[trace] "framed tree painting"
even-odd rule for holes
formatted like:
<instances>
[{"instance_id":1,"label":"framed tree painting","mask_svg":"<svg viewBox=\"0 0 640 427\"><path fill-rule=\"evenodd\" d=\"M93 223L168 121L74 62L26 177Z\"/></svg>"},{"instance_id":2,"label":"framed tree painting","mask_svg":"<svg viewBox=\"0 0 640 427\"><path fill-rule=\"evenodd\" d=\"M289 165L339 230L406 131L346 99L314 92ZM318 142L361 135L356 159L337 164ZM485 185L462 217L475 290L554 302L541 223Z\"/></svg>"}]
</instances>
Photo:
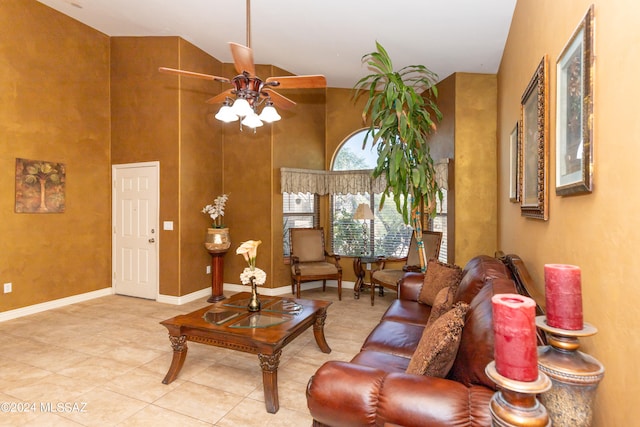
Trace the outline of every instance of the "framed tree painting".
<instances>
[{"instance_id":1,"label":"framed tree painting","mask_svg":"<svg viewBox=\"0 0 640 427\"><path fill-rule=\"evenodd\" d=\"M519 194L519 164L519 153L518 130L518 125L517 122L510 135L509 146L509 178L510 176L509 185L509 200L512 202L519 202L520 199Z\"/></svg>"},{"instance_id":2,"label":"framed tree painting","mask_svg":"<svg viewBox=\"0 0 640 427\"><path fill-rule=\"evenodd\" d=\"M65 211L65 186L66 176L64 163L16 158L15 185L15 213L61 213Z\"/></svg>"},{"instance_id":3,"label":"framed tree painting","mask_svg":"<svg viewBox=\"0 0 640 427\"><path fill-rule=\"evenodd\" d=\"M562 196L592 192L593 126L593 87L594 57L593 48L594 8L592 4L561 53L557 62L556 146L556 194Z\"/></svg>"},{"instance_id":4,"label":"framed tree painting","mask_svg":"<svg viewBox=\"0 0 640 427\"><path fill-rule=\"evenodd\" d=\"M521 215L532 218L548 220L548 148L547 144L548 126L548 96L547 57L544 55L521 98L521 116L519 128L520 174L520 193Z\"/></svg>"}]
</instances>

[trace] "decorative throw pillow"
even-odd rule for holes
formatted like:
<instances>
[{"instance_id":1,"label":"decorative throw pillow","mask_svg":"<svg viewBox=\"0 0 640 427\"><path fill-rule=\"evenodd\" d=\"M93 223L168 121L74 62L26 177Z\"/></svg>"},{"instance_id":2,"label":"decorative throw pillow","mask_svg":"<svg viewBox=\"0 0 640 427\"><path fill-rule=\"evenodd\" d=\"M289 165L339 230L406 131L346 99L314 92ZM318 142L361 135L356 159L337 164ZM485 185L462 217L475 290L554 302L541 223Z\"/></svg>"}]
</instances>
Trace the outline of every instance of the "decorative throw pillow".
<instances>
[{"instance_id":1,"label":"decorative throw pillow","mask_svg":"<svg viewBox=\"0 0 640 427\"><path fill-rule=\"evenodd\" d=\"M430 259L427 263L427 267L422 287L417 301L428 305L433 306L435 297L442 288L456 286L456 291L462 277L462 270L459 266L450 264L443 263L435 259Z\"/></svg>"},{"instance_id":2,"label":"decorative throw pillow","mask_svg":"<svg viewBox=\"0 0 640 427\"><path fill-rule=\"evenodd\" d=\"M425 375L443 378L447 375L455 360L460 343L463 328L466 314L470 306L463 302L459 302L454 305L452 309L438 318L431 326L425 328L423 334L406 370L410 374Z\"/></svg>"},{"instance_id":3,"label":"decorative throw pillow","mask_svg":"<svg viewBox=\"0 0 640 427\"><path fill-rule=\"evenodd\" d=\"M453 299L455 292L451 292L452 287L445 287L439 291L434 300L434 304L432 305L430 315L426 325L427 328L436 320L442 315L447 312L452 308L453 303Z\"/></svg>"}]
</instances>

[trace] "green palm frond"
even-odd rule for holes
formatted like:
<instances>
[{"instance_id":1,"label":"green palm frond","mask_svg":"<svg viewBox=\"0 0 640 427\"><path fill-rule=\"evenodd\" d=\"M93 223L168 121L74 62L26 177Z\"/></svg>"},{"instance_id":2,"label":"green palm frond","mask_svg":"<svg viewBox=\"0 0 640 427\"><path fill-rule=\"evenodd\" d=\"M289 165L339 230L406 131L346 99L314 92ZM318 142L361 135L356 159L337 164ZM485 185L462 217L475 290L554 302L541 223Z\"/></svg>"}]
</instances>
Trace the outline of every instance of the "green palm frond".
<instances>
[{"instance_id":1,"label":"green palm frond","mask_svg":"<svg viewBox=\"0 0 640 427\"><path fill-rule=\"evenodd\" d=\"M354 87L353 99L367 93L367 99L363 111L363 121L369 120L369 128L366 134L363 147L370 138L379 155L377 164L373 171L373 176L378 177L384 174L387 180L387 186L381 198L381 208L387 197L392 196L398 212L402 214L405 224L410 224L411 211L420 206L423 200L429 207L436 198L442 199L442 194L435 180L434 162L429 153L428 137L436 128L436 123L442 119L442 115L435 102L438 93L435 85L438 79L436 74L423 65L408 65L394 72L392 61L388 53L380 43L376 42L376 51L367 54L362 57L362 61L374 72L360 79Z\"/></svg>"}]
</instances>

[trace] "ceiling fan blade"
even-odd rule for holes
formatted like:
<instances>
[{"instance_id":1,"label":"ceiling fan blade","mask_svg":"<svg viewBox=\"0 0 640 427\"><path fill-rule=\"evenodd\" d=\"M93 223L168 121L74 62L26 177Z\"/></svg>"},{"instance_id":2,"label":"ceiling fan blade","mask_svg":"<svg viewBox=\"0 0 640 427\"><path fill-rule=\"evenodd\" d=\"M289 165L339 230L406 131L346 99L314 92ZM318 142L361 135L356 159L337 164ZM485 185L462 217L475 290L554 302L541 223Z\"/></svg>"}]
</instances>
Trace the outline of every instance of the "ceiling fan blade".
<instances>
[{"instance_id":1,"label":"ceiling fan blade","mask_svg":"<svg viewBox=\"0 0 640 427\"><path fill-rule=\"evenodd\" d=\"M266 79L266 83L271 83L278 82L277 88L280 89L307 88L326 88L326 78L322 75L303 75L301 76L292 76L270 77Z\"/></svg>"},{"instance_id":2,"label":"ceiling fan blade","mask_svg":"<svg viewBox=\"0 0 640 427\"><path fill-rule=\"evenodd\" d=\"M288 98L270 89L266 88L263 90L267 93L276 107L284 109L288 109L296 105L296 103Z\"/></svg>"},{"instance_id":3,"label":"ceiling fan blade","mask_svg":"<svg viewBox=\"0 0 640 427\"><path fill-rule=\"evenodd\" d=\"M159 71L163 73L183 76L190 77L198 78L208 80L213 80L226 83L230 83L230 80L226 78L212 75L194 72L176 69L164 67L159 67Z\"/></svg>"},{"instance_id":4,"label":"ceiling fan blade","mask_svg":"<svg viewBox=\"0 0 640 427\"><path fill-rule=\"evenodd\" d=\"M245 71L249 73L251 76L255 76L255 66L253 56L253 52L251 48L235 43L231 42L229 43L235 67L237 72L241 74Z\"/></svg>"},{"instance_id":5,"label":"ceiling fan blade","mask_svg":"<svg viewBox=\"0 0 640 427\"><path fill-rule=\"evenodd\" d=\"M223 102L228 97L232 96L232 89L229 89L213 97L206 100L205 102L211 104L213 104Z\"/></svg>"}]
</instances>

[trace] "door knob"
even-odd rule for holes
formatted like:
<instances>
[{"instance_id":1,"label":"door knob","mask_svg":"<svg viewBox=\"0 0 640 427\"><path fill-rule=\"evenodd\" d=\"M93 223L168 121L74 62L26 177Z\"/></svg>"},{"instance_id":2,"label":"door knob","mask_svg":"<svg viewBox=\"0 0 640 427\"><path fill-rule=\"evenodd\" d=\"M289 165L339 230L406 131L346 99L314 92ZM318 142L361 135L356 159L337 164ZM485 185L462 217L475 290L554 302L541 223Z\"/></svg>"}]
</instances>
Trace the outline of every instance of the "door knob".
<instances>
[{"instance_id":1,"label":"door knob","mask_svg":"<svg viewBox=\"0 0 640 427\"><path fill-rule=\"evenodd\" d=\"M155 241L155 239L153 238L151 238L147 241L150 243L154 243Z\"/></svg>"}]
</instances>

